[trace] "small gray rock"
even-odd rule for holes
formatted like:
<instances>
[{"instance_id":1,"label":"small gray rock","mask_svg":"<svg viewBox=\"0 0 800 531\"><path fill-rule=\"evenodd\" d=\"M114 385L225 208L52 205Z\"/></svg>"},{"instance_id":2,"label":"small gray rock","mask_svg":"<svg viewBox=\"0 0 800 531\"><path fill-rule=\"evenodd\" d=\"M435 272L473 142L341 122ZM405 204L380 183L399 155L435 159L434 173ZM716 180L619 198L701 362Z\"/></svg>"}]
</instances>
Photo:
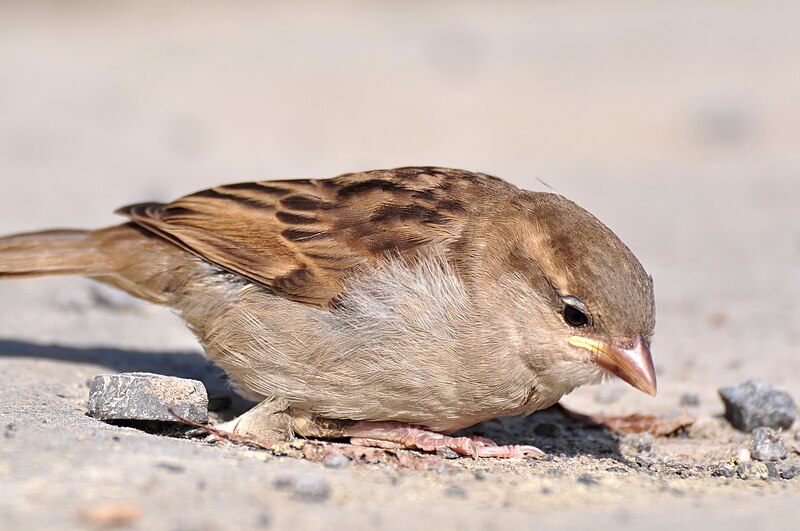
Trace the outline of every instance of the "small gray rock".
<instances>
[{"instance_id":1,"label":"small gray rock","mask_svg":"<svg viewBox=\"0 0 800 531\"><path fill-rule=\"evenodd\" d=\"M325 501L330 497L331 489L327 481L320 477L312 475L304 475L296 478L292 487L292 497L298 500L311 503L320 503Z\"/></svg>"},{"instance_id":2,"label":"small gray rock","mask_svg":"<svg viewBox=\"0 0 800 531\"><path fill-rule=\"evenodd\" d=\"M781 478L788 480L793 479L800 476L800 466L792 463L783 465L780 469L780 474Z\"/></svg>"},{"instance_id":3,"label":"small gray rock","mask_svg":"<svg viewBox=\"0 0 800 531\"><path fill-rule=\"evenodd\" d=\"M436 447L436 455L445 459L455 459L459 458L459 454L450 448L446 447Z\"/></svg>"},{"instance_id":4,"label":"small gray rock","mask_svg":"<svg viewBox=\"0 0 800 531\"><path fill-rule=\"evenodd\" d=\"M736 387L727 387L719 389L719 393L726 407L725 416L733 426L744 431L752 431L758 427L768 427L778 429L788 429L795 421L797 414L797 407L789 394L762 380L751 380Z\"/></svg>"},{"instance_id":5,"label":"small gray rock","mask_svg":"<svg viewBox=\"0 0 800 531\"><path fill-rule=\"evenodd\" d=\"M332 454L323 461L323 464L326 468L337 469L345 468L349 466L351 462L350 458L342 454L337 452Z\"/></svg>"},{"instance_id":6,"label":"small gray rock","mask_svg":"<svg viewBox=\"0 0 800 531\"><path fill-rule=\"evenodd\" d=\"M733 469L727 466L720 466L712 469L711 472L711 477L720 477L729 479L734 477L737 472Z\"/></svg>"},{"instance_id":7,"label":"small gray rock","mask_svg":"<svg viewBox=\"0 0 800 531\"><path fill-rule=\"evenodd\" d=\"M649 433L641 433L637 434L633 434L625 438L625 442L638 452L647 452L651 451L655 439L653 435Z\"/></svg>"},{"instance_id":8,"label":"small gray rock","mask_svg":"<svg viewBox=\"0 0 800 531\"><path fill-rule=\"evenodd\" d=\"M786 458L788 454L787 448L780 436L780 434L771 428L760 427L753 430L753 447L751 452L754 459L761 461L772 461Z\"/></svg>"},{"instance_id":9,"label":"small gray rock","mask_svg":"<svg viewBox=\"0 0 800 531\"><path fill-rule=\"evenodd\" d=\"M679 402L681 406L690 407L696 407L700 405L700 398L698 394L694 393L685 393L680 396Z\"/></svg>"},{"instance_id":10,"label":"small gray rock","mask_svg":"<svg viewBox=\"0 0 800 531\"><path fill-rule=\"evenodd\" d=\"M204 423L208 421L208 397L204 385L199 381L146 373L99 374L91 383L89 393L89 414L100 420L142 420L176 422L176 417L169 411L170 407L179 415L195 422Z\"/></svg>"},{"instance_id":11,"label":"small gray rock","mask_svg":"<svg viewBox=\"0 0 800 531\"><path fill-rule=\"evenodd\" d=\"M758 462L750 462L748 463L744 463L738 466L736 472L738 477L743 480L749 480L756 479L767 480L770 476L770 471L766 464Z\"/></svg>"},{"instance_id":12,"label":"small gray rock","mask_svg":"<svg viewBox=\"0 0 800 531\"><path fill-rule=\"evenodd\" d=\"M458 485L450 485L445 489L444 494L447 497L464 499L467 497L467 493L466 489L462 486Z\"/></svg>"}]
</instances>

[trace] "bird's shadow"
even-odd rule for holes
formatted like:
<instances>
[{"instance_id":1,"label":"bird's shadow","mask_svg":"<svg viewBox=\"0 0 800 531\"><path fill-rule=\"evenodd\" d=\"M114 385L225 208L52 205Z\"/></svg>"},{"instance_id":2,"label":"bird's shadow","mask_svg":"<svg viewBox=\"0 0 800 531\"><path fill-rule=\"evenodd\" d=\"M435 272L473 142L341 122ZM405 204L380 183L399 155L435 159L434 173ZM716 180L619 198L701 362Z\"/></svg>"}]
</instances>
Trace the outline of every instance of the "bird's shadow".
<instances>
[{"instance_id":1,"label":"bird's shadow","mask_svg":"<svg viewBox=\"0 0 800 531\"><path fill-rule=\"evenodd\" d=\"M605 426L597 423L586 417L568 410L558 403L548 409L536 412L526 417L503 417L482 423L462 431L458 434L487 436L499 444L528 444L538 447L547 454L568 457L574 457L584 455L613 460L623 464L628 464L628 460L621 453L618 436Z\"/></svg>"},{"instance_id":2,"label":"bird's shadow","mask_svg":"<svg viewBox=\"0 0 800 531\"><path fill-rule=\"evenodd\" d=\"M82 348L40 344L0 338L0 357L10 357L51 360L79 364L90 364L105 367L116 372L148 372L170 376L200 380L206 387L210 396L230 399L230 406L225 408L222 417L229 418L248 409L253 404L237 396L228 384L224 371L207 359L195 352L151 352L100 347ZM532 444L550 454L572 457L582 455L611 459L623 463L627 462L620 451L618 438L606 427L568 413L560 404L526 417L504 417L479 424L460 433L486 436L501 444Z\"/></svg>"}]
</instances>

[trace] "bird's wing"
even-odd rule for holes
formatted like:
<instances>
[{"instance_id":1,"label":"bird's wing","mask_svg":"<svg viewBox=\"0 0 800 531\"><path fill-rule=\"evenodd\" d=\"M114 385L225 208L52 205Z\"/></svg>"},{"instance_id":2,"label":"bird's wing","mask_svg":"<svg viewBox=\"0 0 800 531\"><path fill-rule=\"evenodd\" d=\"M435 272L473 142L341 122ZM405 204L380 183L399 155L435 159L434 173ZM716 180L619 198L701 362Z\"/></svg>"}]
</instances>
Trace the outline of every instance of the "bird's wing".
<instances>
[{"instance_id":1,"label":"bird's wing","mask_svg":"<svg viewBox=\"0 0 800 531\"><path fill-rule=\"evenodd\" d=\"M146 203L129 206L117 211L139 225L164 237L208 261L270 288L275 293L292 300L325 307L340 293L345 277L357 268L376 263L385 254L412 256L423 246L440 244L446 247L459 238L486 189L512 187L498 179L482 174L439 168L401 168L343 175L331 179L268 181L224 185L186 196L168 204Z\"/></svg>"}]
</instances>

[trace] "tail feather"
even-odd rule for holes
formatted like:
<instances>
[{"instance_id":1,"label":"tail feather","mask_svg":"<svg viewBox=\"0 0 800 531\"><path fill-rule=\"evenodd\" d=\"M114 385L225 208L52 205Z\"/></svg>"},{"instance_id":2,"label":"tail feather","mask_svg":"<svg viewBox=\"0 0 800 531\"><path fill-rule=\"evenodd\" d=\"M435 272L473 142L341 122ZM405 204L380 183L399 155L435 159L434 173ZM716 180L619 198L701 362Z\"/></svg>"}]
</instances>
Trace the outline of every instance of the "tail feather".
<instances>
[{"instance_id":1,"label":"tail feather","mask_svg":"<svg viewBox=\"0 0 800 531\"><path fill-rule=\"evenodd\" d=\"M0 277L22 277L50 275L88 275L101 274L107 270L107 263L92 232L81 230L48 230L46 231L18 234L0 238Z\"/></svg>"}]
</instances>

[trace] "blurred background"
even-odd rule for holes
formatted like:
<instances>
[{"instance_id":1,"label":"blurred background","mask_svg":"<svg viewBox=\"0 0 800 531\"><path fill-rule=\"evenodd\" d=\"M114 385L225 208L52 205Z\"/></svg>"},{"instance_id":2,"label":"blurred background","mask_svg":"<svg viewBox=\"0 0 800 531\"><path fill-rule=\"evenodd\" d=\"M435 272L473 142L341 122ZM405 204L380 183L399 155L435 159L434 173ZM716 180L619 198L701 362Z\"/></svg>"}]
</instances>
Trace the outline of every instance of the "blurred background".
<instances>
[{"instance_id":1,"label":"blurred background","mask_svg":"<svg viewBox=\"0 0 800 531\"><path fill-rule=\"evenodd\" d=\"M659 320L654 351L663 392L655 402L620 387L622 409L674 408L679 393L699 390L711 409L721 407L714 398L716 387L760 375L800 394L800 355L800 223L796 214L800 195L800 3L795 1L687 0L644 2L622 0L507 2L297 2L3 1L0 7L0 229L2 233L56 226L99 226L116 222L113 209L131 202L169 199L216 184L259 179L333 176L343 172L408 165L440 165L489 172L526 187L542 189L539 178L596 214L627 242L655 278ZM43 303L33 318L4 303L0 331L6 338L30 334L62 343L76 340L63 332L81 321L59 313L51 328L38 327L49 314L45 301L64 285L27 282L0 284L0 299ZM113 334L81 330L81 341L112 342L126 334L118 327ZM587 408L595 407L595 387L573 398ZM177 340L155 335L163 345L193 343L181 329Z\"/></svg>"}]
</instances>

